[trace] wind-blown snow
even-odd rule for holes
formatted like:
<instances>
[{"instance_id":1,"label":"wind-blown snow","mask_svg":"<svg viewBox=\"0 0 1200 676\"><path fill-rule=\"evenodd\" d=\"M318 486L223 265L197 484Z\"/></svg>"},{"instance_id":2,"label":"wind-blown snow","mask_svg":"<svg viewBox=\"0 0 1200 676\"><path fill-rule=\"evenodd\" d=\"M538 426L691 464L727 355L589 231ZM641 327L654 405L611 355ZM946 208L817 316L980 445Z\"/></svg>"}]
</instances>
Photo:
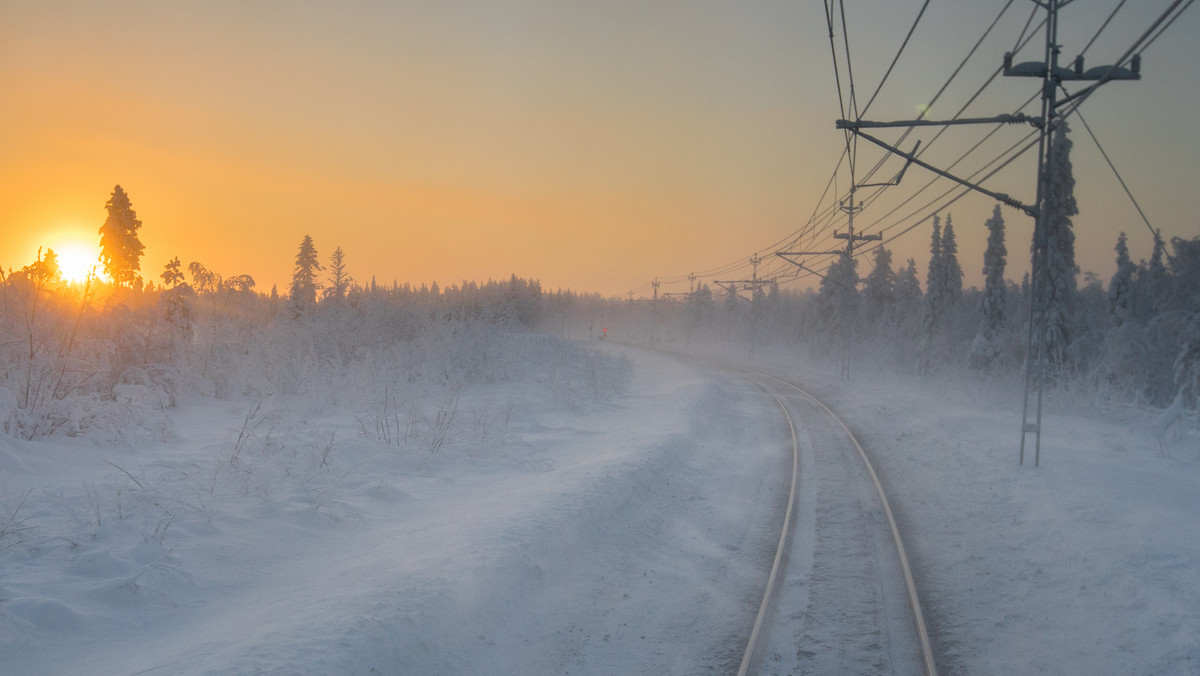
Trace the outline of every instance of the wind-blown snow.
<instances>
[{"instance_id":1,"label":"wind-blown snow","mask_svg":"<svg viewBox=\"0 0 1200 676\"><path fill-rule=\"evenodd\" d=\"M88 673L727 673L737 666L771 556L787 458L774 404L749 384L665 357L626 351L636 367L628 390L594 401L565 401L556 390L530 382L479 384L427 398L427 418L397 417L405 443L386 442L370 414L354 408L316 407L299 396L240 401L186 400L167 412L168 441L130 440L122 447L81 438L31 442L0 436L0 656L5 674ZM943 673L1196 673L1200 668L1200 455L1195 432L1179 433L1160 449L1149 418L1135 412L1051 411L1046 418L1041 467L1016 465L1020 394L1009 385L967 385L858 373L847 383L790 359L776 363L812 386L849 420L877 462L908 540ZM453 417L443 437L433 434L439 412Z\"/></svg>"},{"instance_id":2,"label":"wind-blown snow","mask_svg":"<svg viewBox=\"0 0 1200 676\"><path fill-rule=\"evenodd\" d=\"M1200 430L1184 430L1161 445L1153 432L1153 414L1134 410L1070 411L1063 405L1053 406L1044 419L1040 466L1034 468L1032 442L1023 465L1018 465L1020 434L1020 385L1007 381L956 383L860 371L841 383L824 367L790 361L775 366L802 376L846 418L872 454L904 530L942 673L1001 674L1184 674L1200 672Z\"/></svg>"},{"instance_id":3,"label":"wind-blown snow","mask_svg":"<svg viewBox=\"0 0 1200 676\"><path fill-rule=\"evenodd\" d=\"M774 467L783 465L778 426L743 383L710 377L671 362L642 357L630 391L607 402L567 405L549 389L532 385L476 386L441 406L462 422L439 449L381 444L351 411L308 416L301 401L222 403L190 400L172 412L174 440L123 449L76 443L3 441L5 503L30 530L6 539L0 588L0 637L6 673L594 673L727 671L736 662L756 606L763 560L771 556L771 517L778 508Z\"/></svg>"}]
</instances>

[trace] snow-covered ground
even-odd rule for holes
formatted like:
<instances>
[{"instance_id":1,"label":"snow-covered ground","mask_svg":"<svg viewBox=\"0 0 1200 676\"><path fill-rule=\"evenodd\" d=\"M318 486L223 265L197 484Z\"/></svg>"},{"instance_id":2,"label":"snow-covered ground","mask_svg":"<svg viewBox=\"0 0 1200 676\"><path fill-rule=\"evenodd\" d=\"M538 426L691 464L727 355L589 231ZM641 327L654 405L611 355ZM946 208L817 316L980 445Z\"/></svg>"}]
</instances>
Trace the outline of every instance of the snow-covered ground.
<instances>
[{"instance_id":1,"label":"snow-covered ground","mask_svg":"<svg viewBox=\"0 0 1200 676\"><path fill-rule=\"evenodd\" d=\"M127 438L121 445L81 438L28 442L0 436L0 669L6 674L87 673L655 673L727 673L737 668L772 551L785 462L776 410L754 387L687 362L610 346L627 353L636 367L627 392L581 402L536 383L478 384L432 396L424 413L368 416L351 404L322 407L300 398L236 401L186 400L150 422L168 432L165 440ZM827 368L760 354L757 365L776 364L813 388L849 420L876 460L906 534L943 673L1195 674L1200 671L1200 449L1195 430L1175 431L1161 448L1146 413L1051 410L1046 420L1041 467L1016 465L1019 394L1011 385L958 384L861 372L844 384Z\"/></svg>"},{"instance_id":2,"label":"snow-covered ground","mask_svg":"<svg viewBox=\"0 0 1200 676\"><path fill-rule=\"evenodd\" d=\"M831 366L778 356L759 358L759 366L790 372L843 415L871 453L902 524L942 673L999 674L1200 674L1200 433L1193 422L1179 423L1163 438L1156 434L1156 413L1132 410L1098 410L1051 401L1043 424L1041 464L1034 468L1030 449L1022 467L1019 462L1021 384L1009 380L956 382L890 375L860 367L843 383Z\"/></svg>"},{"instance_id":3,"label":"snow-covered ground","mask_svg":"<svg viewBox=\"0 0 1200 676\"><path fill-rule=\"evenodd\" d=\"M170 440L126 447L98 446L86 439L49 442L0 441L3 504L14 532L0 540L0 645L6 674L85 673L720 673L735 669L754 614L782 487L776 478L784 464L778 422L750 386L655 357L636 356L637 374L627 392L609 400L564 402L557 392L535 384L477 385L435 400L428 421L453 418L441 443L426 430L414 443L388 444L355 411L315 412L302 400L226 402L189 401L170 411Z\"/></svg>"}]
</instances>

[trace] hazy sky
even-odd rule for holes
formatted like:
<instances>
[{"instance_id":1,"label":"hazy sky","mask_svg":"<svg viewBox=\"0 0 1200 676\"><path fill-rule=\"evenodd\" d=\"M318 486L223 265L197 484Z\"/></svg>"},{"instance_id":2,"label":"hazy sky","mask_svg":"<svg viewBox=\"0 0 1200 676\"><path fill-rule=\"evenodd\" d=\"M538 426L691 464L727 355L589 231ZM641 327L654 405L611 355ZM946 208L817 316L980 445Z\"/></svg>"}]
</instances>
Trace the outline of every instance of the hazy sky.
<instances>
[{"instance_id":1,"label":"hazy sky","mask_svg":"<svg viewBox=\"0 0 1200 676\"><path fill-rule=\"evenodd\" d=\"M114 184L126 189L143 224L143 276L157 280L166 260L197 261L227 276L249 273L263 290L286 288L301 237L312 234L323 261L340 245L357 280L456 283L517 275L541 279L543 286L613 294L648 293L651 278L676 279L764 254L763 273L778 274L792 267L770 256L773 245L804 229L800 249L827 249L844 220L805 225L850 185L844 164L834 192L820 199L844 146L828 33L822 2L603 1L130 2L0 1L0 266L18 268L34 260L39 245L60 249L74 238L95 244ZM1167 237L1200 235L1193 194L1200 164L1200 10L1188 11L1144 53L1142 82L1110 82L1080 109L1151 220ZM1002 0L935 0L865 119L910 119L929 101L1005 4ZM1073 122L1079 215L1075 219L1079 265L1109 279L1117 231L1127 230L1134 259L1149 256L1151 235L1078 121ZM860 110L875 89L924 0L845 1L852 68ZM929 223L899 234L938 207L924 205L951 186L939 182L890 215L932 178L916 167L857 216L856 225L889 238L898 265L911 255L923 271L928 255ZM952 116L998 66L1034 10L1031 0L1017 0L927 117ZM1169 0L1139 0L1126 5L1087 53L1088 67L1118 58L1169 4ZM978 283L991 199L972 195L951 206L968 285ZM1077 0L1062 13L1063 61L1073 60L1120 0ZM998 77L965 115L983 116L1012 111L1038 91L1035 80ZM945 166L964 153L991 128L957 126L931 146L926 159ZM1033 152L987 184L1024 201L1034 200ZM1010 277L1018 280L1028 264L1029 218L1008 208ZM1030 131L1016 126L1003 129L955 169L968 175ZM857 158L859 180L885 153L860 142ZM1040 35L1017 60L1040 60ZM749 274L745 265L716 273L717 280ZM893 158L874 179L889 179L901 165ZM663 286L662 291L687 291L687 279ZM848 83L844 53L838 53L844 88ZM905 140L930 142L934 129Z\"/></svg>"}]
</instances>

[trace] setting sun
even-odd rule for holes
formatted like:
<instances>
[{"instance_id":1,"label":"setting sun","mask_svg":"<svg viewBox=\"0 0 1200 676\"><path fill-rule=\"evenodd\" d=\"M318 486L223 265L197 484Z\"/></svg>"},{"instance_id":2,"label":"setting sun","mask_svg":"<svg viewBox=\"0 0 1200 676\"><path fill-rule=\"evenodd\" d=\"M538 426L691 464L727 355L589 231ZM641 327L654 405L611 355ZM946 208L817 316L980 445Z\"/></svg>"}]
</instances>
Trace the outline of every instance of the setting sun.
<instances>
[{"instance_id":1,"label":"setting sun","mask_svg":"<svg viewBox=\"0 0 1200 676\"><path fill-rule=\"evenodd\" d=\"M54 249L57 256L62 278L66 281L74 283L86 281L90 275L98 273L100 269L99 258L99 251L96 246L75 242L71 242Z\"/></svg>"}]
</instances>

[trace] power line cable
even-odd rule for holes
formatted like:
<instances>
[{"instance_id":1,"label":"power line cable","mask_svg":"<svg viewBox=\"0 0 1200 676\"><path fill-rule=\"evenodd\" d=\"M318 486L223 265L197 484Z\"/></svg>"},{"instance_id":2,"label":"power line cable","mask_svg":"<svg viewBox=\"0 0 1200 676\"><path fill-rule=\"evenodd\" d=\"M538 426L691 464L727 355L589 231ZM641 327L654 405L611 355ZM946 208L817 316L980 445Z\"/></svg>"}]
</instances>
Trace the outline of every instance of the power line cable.
<instances>
[{"instance_id":1,"label":"power line cable","mask_svg":"<svg viewBox=\"0 0 1200 676\"><path fill-rule=\"evenodd\" d=\"M1142 35L1117 63L1119 65L1123 64L1133 53L1138 52L1139 47L1143 51L1152 44L1156 40L1173 24L1176 19L1193 4L1194 0L1187 0L1185 5L1182 0L1176 0ZM1097 146L1115 174L1146 224L1153 234L1155 232L1149 221L1132 195L1124 181L1106 153L1087 124L1087 123L1080 114L1080 118L1088 132L1092 137ZM986 175L983 180L986 180L1000 171L1013 161L1033 147L1037 142L1036 140L1029 143L1018 152L1010 157L998 167ZM952 188L944 193L911 214L901 219L894 224L886 227L881 232L887 231L919 213L932 204L937 202L956 189ZM1126 0L1122 0L1109 16L1104 23L1084 48L1083 52L1090 48L1097 38L1106 28L1111 21L1113 17ZM932 218L932 212L917 222L910 225L900 232L890 237L887 242L891 242ZM1094 87L1080 96L1062 115L1064 118L1071 114L1078 113L1078 109L1083 99L1086 99L1094 89ZM951 200L941 205L938 210L943 209L967 194L970 189L963 189ZM1032 13L1029 21L1027 21L1026 26L1017 42L1020 47L1025 37L1026 31L1033 17ZM879 245L861 250L860 254L865 255L886 243L882 241ZM917 192L919 193L923 191L939 179L936 178ZM1010 147L1010 151L1025 140L1024 139L1014 146ZM968 151L964 156L959 158L958 162L965 158L965 156L972 151ZM883 219L897 210L894 209L883 217ZM903 203L907 203L916 196L915 194ZM984 140L994 134L996 130L993 130ZM872 226L878 224L882 219L873 222ZM978 148L982 141L975 145L972 149ZM993 75L989 82L985 84L985 88L995 76ZM1099 84L1101 84L1108 79L1102 79ZM979 93L977 91L976 97L982 91L982 87ZM1001 158L997 158L993 163ZM1028 139L1029 135L1024 138Z\"/></svg>"},{"instance_id":2,"label":"power line cable","mask_svg":"<svg viewBox=\"0 0 1200 676\"><path fill-rule=\"evenodd\" d=\"M837 51L834 28L834 21L830 4L830 0L825 0L824 5L825 9L831 49L831 56L834 72L835 80L835 84L838 96L839 110L843 119L847 117L845 100L843 94L843 87L841 81L840 69L838 66ZM851 134L848 130L844 132L845 139L845 143L848 153L851 143L850 138Z\"/></svg>"},{"instance_id":3,"label":"power line cable","mask_svg":"<svg viewBox=\"0 0 1200 676\"><path fill-rule=\"evenodd\" d=\"M1177 0L1172 6L1168 8L1134 44L1118 62L1118 64L1122 64L1128 59L1130 55L1136 51L1140 44L1142 51L1151 44L1185 11L1186 11L1195 0L1189 0L1179 9L1182 0ZM1103 148L1095 137L1090 128L1080 114L1080 118L1088 132L1091 136L1120 182L1142 217L1151 233L1155 235L1155 231L1138 204L1114 165ZM898 233L888 238L887 242L882 242L874 247L866 248L859 253L866 255L876 248L894 240L910 231L928 220L934 215L936 211L927 215ZM1029 142L1026 146L1010 157L992 171L987 174L982 180L983 182L1003 169L1033 147L1038 142L1035 140ZM886 232L896 226L919 213L931 205L938 202L956 189L952 188L926 204L909 215L899 220L894 224L883 228L880 232ZM1117 7L1085 47L1084 52L1092 45L1101 32L1105 29L1115 13L1120 9L1120 5ZM937 211L939 211L945 208L967 194L971 190L967 189L963 189L950 201L940 205ZM1083 101L1078 101L1063 114L1063 118L1072 113L1078 113L1079 104ZM1037 132L1033 132L1015 145L1011 147L1006 153L1012 150ZM935 179L918 191L918 194L940 179L940 177ZM955 164L965 158L971 151L969 151L957 160ZM992 131L984 140L994 134L995 130ZM978 148L982 141L974 146L972 149ZM882 217L885 218L897 209L893 209L890 213ZM1177 12L1172 16L1170 13L1179 8ZM878 224L881 220L877 220L872 226ZM1090 96L1090 91L1082 97ZM911 202L911 197L903 203ZM998 158L988 165L990 165L1000 159ZM1153 32L1157 28L1157 32ZM1000 157L1004 157L1003 153Z\"/></svg>"},{"instance_id":4,"label":"power line cable","mask_svg":"<svg viewBox=\"0 0 1200 676\"><path fill-rule=\"evenodd\" d=\"M853 146L850 139L851 133L847 131L847 141L842 154L823 192L807 222L800 228L790 233L773 245L759 249L769 251L781 244L794 245L811 236L811 245L832 241L830 232L840 220L842 213L836 201L822 210L821 205L828 193L831 185L835 187L835 194L841 194L836 189L836 177L845 161L852 158ZM920 114L919 119L923 118L926 113L941 97L957 77L991 32L1012 5L1014 0L1008 0L968 53ZM826 0L823 4L826 14L839 106L843 119L847 119L847 108L838 60L834 26L834 13L831 0ZM699 273L695 273L697 278L723 274L748 267L746 262L740 260ZM1014 53L1021 51L1035 35L1027 32L1036 14L1036 8L1028 19L1014 47ZM998 68L993 74L957 112L954 119L958 118L994 81L1002 70ZM880 187L866 199L873 201L881 195L886 188ZM863 180L869 180L883 165L882 159ZM856 104L853 94L852 71L848 76L851 82L851 110L855 110ZM844 33L846 26L843 1L839 3ZM868 102L868 107L873 103L883 84L883 80ZM846 58L849 66L849 49L848 36L845 36ZM914 129L910 126L901 138L901 142ZM921 153L927 152L932 145L932 141L921 149ZM675 280L687 279L686 275L669 278ZM1045 23L1045 19L1034 28L1034 33ZM932 140L937 140L946 129L942 129ZM905 205L917 196L914 195L904 202ZM893 66L900 54L893 59ZM916 20L910 34L915 30ZM876 221L872 225L878 224L882 219ZM917 193L923 192L928 185ZM981 144L977 143L972 150ZM893 209L888 216L897 210ZM884 81L889 76L885 74Z\"/></svg>"},{"instance_id":5,"label":"power line cable","mask_svg":"<svg viewBox=\"0 0 1200 676\"><path fill-rule=\"evenodd\" d=\"M948 80L931 102L930 105L939 98L949 84L957 75L961 70L965 64L978 48L986 36L1012 4L1010 0L997 16L982 37L977 41L975 45ZM958 119L967 109L992 83L1001 72L1003 68L997 68L993 73L966 103L961 106L951 119L954 120ZM868 228L873 227L909 202L926 189L933 185L938 179L934 178L919 190L898 206L872 223ZM986 135L983 140L977 143L952 164L950 168L954 167L989 138L997 132L999 125ZM1022 35L1014 49L1019 52L1033 38L1036 33L1036 28L1034 33L1030 33L1026 38L1023 30ZM947 131L949 127L943 127L925 147L923 151L918 154L923 154L929 150L943 134ZM886 188L881 188L872 195L864 202L864 207L874 202L878 198ZM1024 103L1018 110L1022 109L1038 96L1036 94ZM901 138L901 142L913 128L910 127ZM1040 28L1041 24L1037 27ZM1028 21L1026 27L1028 27Z\"/></svg>"},{"instance_id":6,"label":"power line cable","mask_svg":"<svg viewBox=\"0 0 1200 676\"><path fill-rule=\"evenodd\" d=\"M1079 53L1080 57L1084 55L1100 35L1104 31L1115 16L1123 6L1127 0L1121 0L1112 11L1097 31Z\"/></svg>"},{"instance_id":7,"label":"power line cable","mask_svg":"<svg viewBox=\"0 0 1200 676\"><path fill-rule=\"evenodd\" d=\"M897 52L875 90L862 110L864 116L882 89L892 72L909 41L913 35L925 12L929 5L930 0L925 0L917 16L900 46Z\"/></svg>"},{"instance_id":8,"label":"power line cable","mask_svg":"<svg viewBox=\"0 0 1200 676\"><path fill-rule=\"evenodd\" d=\"M932 98L918 113L917 120L922 120L951 85L1013 3L1013 0L1008 0L994 19ZM952 119L957 119L963 112L992 82L1002 69L998 69L958 112ZM864 177L863 181L869 181L891 154L884 156L876 166ZM907 127L895 144L901 145L913 131L915 127ZM933 140L918 155L927 152ZM934 141L945 131L944 127L934 138Z\"/></svg>"},{"instance_id":9,"label":"power line cable","mask_svg":"<svg viewBox=\"0 0 1200 676\"><path fill-rule=\"evenodd\" d=\"M1007 2L961 62L920 114L919 119L923 118L927 110L931 109L933 105L942 96L949 86L956 78L1003 16L1013 4L1013 0ZM999 74L1002 69L997 69L989 79L984 84L959 111L955 114L954 119L957 119L966 109L994 80ZM886 156L878 162L863 180L869 180L882 166L887 157ZM872 202L880 196L886 190L886 186L877 188L867 199ZM1018 44L1014 49L1018 51L1025 46L1034 35L1030 35L1028 40L1023 35L1018 40ZM898 143L902 143L905 138L913 131L914 127L910 127L902 134L901 139ZM831 215L835 218L840 215L837 211L831 211ZM935 141L945 130L944 127L934 138ZM931 144L928 144L922 152L928 151ZM916 197L915 195L904 202L907 203ZM825 227L832 227L832 223L827 223ZM829 240L827 231L825 240ZM1031 13L1030 22L1034 16ZM810 218L810 225L814 219ZM878 223L878 219L872 226ZM1028 28L1028 21L1025 28ZM977 143L976 148L981 144ZM895 209L894 210L888 213L894 213Z\"/></svg>"},{"instance_id":10,"label":"power line cable","mask_svg":"<svg viewBox=\"0 0 1200 676\"><path fill-rule=\"evenodd\" d=\"M1140 205L1130 190L1125 181L1094 133L1087 121L1079 111L1076 111L1076 115L1093 141L1137 211L1145 224L1153 236L1158 237L1157 232L1153 227Z\"/></svg>"},{"instance_id":11,"label":"power line cable","mask_svg":"<svg viewBox=\"0 0 1200 676\"><path fill-rule=\"evenodd\" d=\"M872 227L889 217L943 178L936 175L923 186L916 191L908 198L888 212L882 215L867 227ZM997 133L1004 126L998 124L981 139L956 159L947 167L947 171L954 169L985 142ZM1036 99L1041 94L1036 94L1019 107L1017 112L1026 107ZM1025 137L1038 133L1034 131Z\"/></svg>"},{"instance_id":12,"label":"power line cable","mask_svg":"<svg viewBox=\"0 0 1200 676\"><path fill-rule=\"evenodd\" d=\"M849 34L844 5L844 0L839 0L839 10L841 17L844 48L846 56L846 68L849 87L849 97L850 107L856 120L861 118L858 110L851 58L851 53L848 34ZM850 161L853 163L853 156Z\"/></svg>"},{"instance_id":13,"label":"power line cable","mask_svg":"<svg viewBox=\"0 0 1200 676\"><path fill-rule=\"evenodd\" d=\"M817 231L824 231L826 236L822 241L827 241L831 239L828 232L840 221L841 212L836 202L822 211L819 201L805 226L788 236L784 241L790 240L794 243L810 233L814 236L813 245L817 244ZM1013 0L1008 0L971 49L921 112L918 119L923 118L926 113L941 97L974 55L987 37L1013 4ZM837 58L833 14L829 0L824 3L830 38L831 49L839 98L839 109L842 114L843 119L847 118L846 109ZM1002 69L998 69L955 115L956 120L966 109L995 79ZM851 133L846 131L847 142L840 160L830 181L834 181L843 161L853 153L850 139ZM1014 50L1019 52L1034 37L1031 33L1027 39L1023 34ZM869 180L888 157L884 157L867 175L863 180ZM881 195L885 188L880 187L866 199L872 200ZM899 144L913 131L911 126L902 135ZM932 142L922 149L922 153L927 152ZM934 138L934 141L946 130L942 129ZM1033 13L1026 25L1026 29L1033 18ZM843 30L845 30L844 13L843 15ZM828 185L822 199L828 190Z\"/></svg>"},{"instance_id":14,"label":"power line cable","mask_svg":"<svg viewBox=\"0 0 1200 676\"><path fill-rule=\"evenodd\" d=\"M1151 37L1143 47L1142 52L1157 40L1159 36L1173 24L1176 19L1193 4L1194 0L1188 0L1188 2L1168 21L1158 31L1155 35Z\"/></svg>"},{"instance_id":15,"label":"power line cable","mask_svg":"<svg viewBox=\"0 0 1200 676\"><path fill-rule=\"evenodd\" d=\"M1185 0L1174 0L1171 4L1131 46L1109 67L1108 71L1093 84L1074 95L1075 99L1063 100L1070 105L1058 116L1064 119L1068 117L1101 86L1117 75L1118 69L1123 67L1135 53L1139 53L1139 48L1143 48L1152 34L1156 40L1162 31L1156 30L1166 21L1168 27L1179 15L1178 13L1167 22L1168 18ZM1180 12L1187 9L1192 4L1193 0L1187 0L1187 3Z\"/></svg>"},{"instance_id":16,"label":"power line cable","mask_svg":"<svg viewBox=\"0 0 1200 676\"><path fill-rule=\"evenodd\" d=\"M1034 18L1042 7L1035 3L1028 18L1011 51L1015 56L1019 51L1019 45L1027 44L1027 41L1023 43L1027 32ZM1046 19L1044 19L1033 32L1035 34L1038 29L1045 23Z\"/></svg>"},{"instance_id":17,"label":"power line cable","mask_svg":"<svg viewBox=\"0 0 1200 676\"><path fill-rule=\"evenodd\" d=\"M1010 157L976 182L984 182L1005 168L1019 157L1037 145L1038 139L1028 140L1033 136L1039 135L1038 131L1034 131L1024 137L999 156L972 174L968 178L972 180L989 167L996 163L1007 154L1012 153ZM901 219L896 223L900 223L927 208L955 190L959 186L954 186ZM887 241L892 241L912 230L917 225L912 225L890 237ZM940 211L953 202L939 206L935 211ZM971 188L964 188L961 196L971 192ZM1026 144L1014 152L1022 143ZM954 198L956 202L962 196Z\"/></svg>"}]
</instances>

